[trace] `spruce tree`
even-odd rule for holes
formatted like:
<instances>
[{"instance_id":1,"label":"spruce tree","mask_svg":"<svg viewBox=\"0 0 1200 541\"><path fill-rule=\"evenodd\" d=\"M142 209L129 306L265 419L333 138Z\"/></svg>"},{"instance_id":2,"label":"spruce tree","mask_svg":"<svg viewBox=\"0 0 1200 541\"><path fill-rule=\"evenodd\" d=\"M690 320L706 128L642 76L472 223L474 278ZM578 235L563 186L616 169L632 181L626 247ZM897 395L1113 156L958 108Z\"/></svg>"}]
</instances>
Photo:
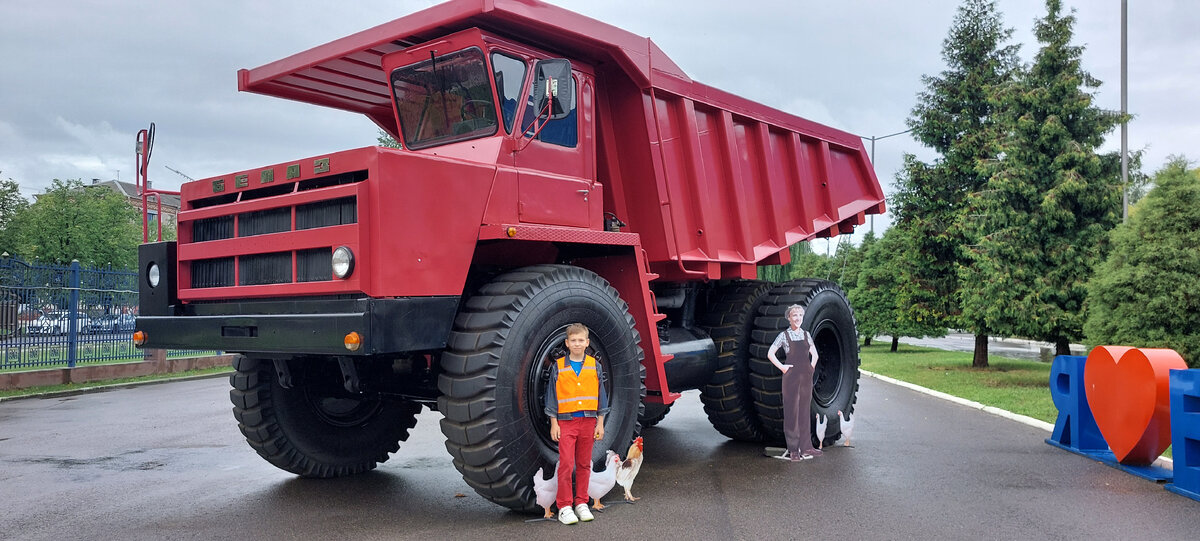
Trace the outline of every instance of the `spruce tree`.
<instances>
[{"instance_id":1,"label":"spruce tree","mask_svg":"<svg viewBox=\"0 0 1200 541\"><path fill-rule=\"evenodd\" d=\"M901 302L911 303L906 309L910 321L915 324L965 327L976 335L975 366L987 366L987 326L979 319L963 318L957 301L959 289L974 285L960 283L957 270L969 262L965 247L975 242L964 228L968 193L980 191L988 178L976 169L979 161L995 159L996 151L990 126L994 120L995 106L988 98L988 89L1009 81L1017 64L1017 45L1006 45L1013 31L1005 27L993 1L965 0L959 8L948 36L944 42L942 56L948 68L936 76L923 76L926 89L920 94L908 122L916 139L941 155L930 165L911 155L905 155L905 166L897 178L897 190L892 199L892 210L898 227L904 229L912 244L907 273L902 279Z\"/></svg>"},{"instance_id":2,"label":"spruce tree","mask_svg":"<svg viewBox=\"0 0 1200 541\"><path fill-rule=\"evenodd\" d=\"M1154 188L1131 210L1129 221L1117 227L1112 233L1113 249L1088 284L1088 315L1085 328L1088 343L1171 348L1179 352L1192 368L1200 368L1200 284L1200 200L1200 169L1188 170L1188 162L1182 157L1175 157L1154 176Z\"/></svg>"},{"instance_id":3,"label":"spruce tree","mask_svg":"<svg viewBox=\"0 0 1200 541\"><path fill-rule=\"evenodd\" d=\"M892 351L896 351L899 336L921 337L944 334L945 328L934 322L923 322L910 317L907 304L901 295L905 267L912 245L902 229L893 227L888 229L880 239L869 244L864 242L865 251L856 286L849 294L849 299L855 311L859 333L868 339L880 335L892 335Z\"/></svg>"},{"instance_id":4,"label":"spruce tree","mask_svg":"<svg viewBox=\"0 0 1200 541\"><path fill-rule=\"evenodd\" d=\"M968 252L971 264L961 267L963 318L981 322L995 333L1029 338L1055 343L1057 354L1069 354L1069 342L1082 339L1086 285L1096 265L1103 259L1107 234L1120 221L1119 157L1096 154L1105 137L1119 122L1121 116L1096 108L1092 92L1101 83L1081 68L1082 47L1071 45L1074 16L1063 14L1060 0L1047 0L1047 15L1035 23L1035 34L1041 46L1030 69L1022 71L1013 83L993 86L990 103L998 110L996 132L1002 159L980 163L979 171L988 176L987 186L971 196L967 231L976 241Z\"/></svg>"}]
</instances>

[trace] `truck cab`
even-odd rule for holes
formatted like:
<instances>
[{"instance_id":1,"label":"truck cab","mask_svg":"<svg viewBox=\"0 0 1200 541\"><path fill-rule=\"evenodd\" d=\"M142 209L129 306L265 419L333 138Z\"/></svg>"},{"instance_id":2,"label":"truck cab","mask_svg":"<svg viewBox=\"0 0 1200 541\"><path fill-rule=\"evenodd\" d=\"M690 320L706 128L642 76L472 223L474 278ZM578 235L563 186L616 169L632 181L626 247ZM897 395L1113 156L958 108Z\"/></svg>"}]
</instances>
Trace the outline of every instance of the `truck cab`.
<instances>
[{"instance_id":1,"label":"truck cab","mask_svg":"<svg viewBox=\"0 0 1200 541\"><path fill-rule=\"evenodd\" d=\"M511 201L492 201L498 207L489 220L598 229L602 228L602 186L597 184L595 160L595 75L588 64L558 59L543 51L492 35L475 28L382 57L393 95L400 133L391 134L405 149L497 165L497 175L515 178L516 190Z\"/></svg>"}]
</instances>

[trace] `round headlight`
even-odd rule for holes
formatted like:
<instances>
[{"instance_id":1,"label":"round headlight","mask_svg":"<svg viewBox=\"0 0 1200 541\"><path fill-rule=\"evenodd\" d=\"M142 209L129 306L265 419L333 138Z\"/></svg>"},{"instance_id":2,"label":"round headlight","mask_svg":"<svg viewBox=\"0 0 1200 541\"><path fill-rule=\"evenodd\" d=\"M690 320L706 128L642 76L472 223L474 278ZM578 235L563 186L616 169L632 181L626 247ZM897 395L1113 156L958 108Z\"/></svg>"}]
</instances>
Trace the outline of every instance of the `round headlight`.
<instances>
[{"instance_id":1,"label":"round headlight","mask_svg":"<svg viewBox=\"0 0 1200 541\"><path fill-rule=\"evenodd\" d=\"M354 258L350 249L344 246L341 246L334 250L332 257L332 269L335 276L340 279L346 278L352 273L354 266Z\"/></svg>"},{"instance_id":2,"label":"round headlight","mask_svg":"<svg viewBox=\"0 0 1200 541\"><path fill-rule=\"evenodd\" d=\"M155 263L151 263L147 271L148 282L151 287L158 287L161 278L159 266Z\"/></svg>"}]
</instances>

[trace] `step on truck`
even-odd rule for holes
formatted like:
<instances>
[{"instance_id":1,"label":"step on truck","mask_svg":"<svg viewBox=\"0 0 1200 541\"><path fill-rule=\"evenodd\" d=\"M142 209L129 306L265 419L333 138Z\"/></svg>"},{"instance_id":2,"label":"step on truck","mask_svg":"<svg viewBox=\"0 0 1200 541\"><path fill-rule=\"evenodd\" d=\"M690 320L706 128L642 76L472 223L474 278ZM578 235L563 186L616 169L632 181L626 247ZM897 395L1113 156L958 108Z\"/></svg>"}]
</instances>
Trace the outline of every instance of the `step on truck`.
<instances>
[{"instance_id":1,"label":"step on truck","mask_svg":"<svg viewBox=\"0 0 1200 541\"><path fill-rule=\"evenodd\" d=\"M839 437L836 411L854 409L859 364L854 314L843 292L828 280L804 279L778 284L756 280L759 266L788 263L791 244L847 233L884 208L884 197L860 138L695 82L649 39L536 0L454 0L238 74L238 89L364 114L399 143L397 148L376 146L323 154L189 182L182 186L177 241L141 245L140 347L236 351L231 394L234 415L250 446L272 465L304 477L334 477L368 471L400 449L423 406L439 411L447 449L466 483L485 498L512 509L535 510L532 475L558 458L542 406L553 362L561 353L567 325L579 321L591 329L591 348L600 366L612 407L593 459L612 449L622 453L643 427L659 422L682 391L698 389L712 427L732 439L755 442L783 441L780 375L766 359L766 349L786 324L783 311L792 303L808 307L803 326L813 334L819 354L812 409L831 418L821 440Z\"/></svg>"}]
</instances>

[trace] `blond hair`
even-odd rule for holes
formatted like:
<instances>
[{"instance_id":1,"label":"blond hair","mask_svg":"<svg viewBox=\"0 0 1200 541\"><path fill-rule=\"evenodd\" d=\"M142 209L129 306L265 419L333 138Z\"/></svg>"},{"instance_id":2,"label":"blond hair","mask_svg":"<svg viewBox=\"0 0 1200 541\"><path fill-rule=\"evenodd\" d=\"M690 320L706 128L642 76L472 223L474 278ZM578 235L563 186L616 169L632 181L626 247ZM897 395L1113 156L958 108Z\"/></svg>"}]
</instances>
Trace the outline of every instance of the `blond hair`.
<instances>
[{"instance_id":1,"label":"blond hair","mask_svg":"<svg viewBox=\"0 0 1200 541\"><path fill-rule=\"evenodd\" d=\"M584 338L588 338L589 334L589 329L584 325L580 323L573 323L568 326L566 330L566 335L569 339L572 335L583 334Z\"/></svg>"}]
</instances>

